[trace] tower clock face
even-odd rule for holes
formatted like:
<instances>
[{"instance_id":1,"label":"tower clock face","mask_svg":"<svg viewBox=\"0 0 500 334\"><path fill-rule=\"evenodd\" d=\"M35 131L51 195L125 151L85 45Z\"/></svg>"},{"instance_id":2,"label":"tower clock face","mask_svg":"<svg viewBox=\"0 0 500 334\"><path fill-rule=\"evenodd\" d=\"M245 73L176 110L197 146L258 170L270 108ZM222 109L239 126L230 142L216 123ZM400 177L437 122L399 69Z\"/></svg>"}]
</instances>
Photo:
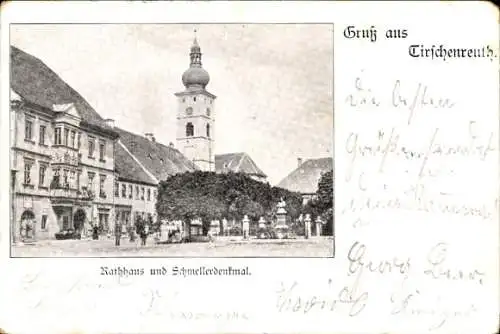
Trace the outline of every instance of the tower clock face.
<instances>
[{"instance_id":1,"label":"tower clock face","mask_svg":"<svg viewBox=\"0 0 500 334\"><path fill-rule=\"evenodd\" d=\"M186 115L188 115L188 116L193 114L193 109L192 107L188 107L187 109L186 107Z\"/></svg>"}]
</instances>

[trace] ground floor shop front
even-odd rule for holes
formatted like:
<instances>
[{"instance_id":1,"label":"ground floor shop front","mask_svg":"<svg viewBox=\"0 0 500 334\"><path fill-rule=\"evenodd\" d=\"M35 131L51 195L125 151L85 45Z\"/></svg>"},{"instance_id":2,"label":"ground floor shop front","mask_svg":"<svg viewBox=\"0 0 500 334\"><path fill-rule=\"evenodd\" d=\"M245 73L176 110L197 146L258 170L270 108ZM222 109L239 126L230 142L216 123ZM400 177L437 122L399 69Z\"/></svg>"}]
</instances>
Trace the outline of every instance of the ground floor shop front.
<instances>
[{"instance_id":1,"label":"ground floor shop front","mask_svg":"<svg viewBox=\"0 0 500 334\"><path fill-rule=\"evenodd\" d=\"M61 232L68 231L76 232L86 235L90 233L93 225L97 225L102 233L109 233L112 229L114 222L114 208L112 204L101 203L97 203L90 201L82 201L71 199L59 199L56 201L49 197L45 197L24 195L17 195L13 200L13 205L11 215L12 238L14 242L35 240L56 239L56 234Z\"/></svg>"}]
</instances>

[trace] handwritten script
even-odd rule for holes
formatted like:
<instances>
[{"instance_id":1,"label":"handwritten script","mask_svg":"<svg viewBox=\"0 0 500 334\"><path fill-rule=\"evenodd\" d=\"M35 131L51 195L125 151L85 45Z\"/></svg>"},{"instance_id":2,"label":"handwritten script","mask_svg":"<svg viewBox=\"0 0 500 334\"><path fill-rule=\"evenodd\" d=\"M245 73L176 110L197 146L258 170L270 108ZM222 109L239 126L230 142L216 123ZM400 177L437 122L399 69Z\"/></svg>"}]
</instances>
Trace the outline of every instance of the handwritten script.
<instances>
[{"instance_id":1,"label":"handwritten script","mask_svg":"<svg viewBox=\"0 0 500 334\"><path fill-rule=\"evenodd\" d=\"M380 79L375 86L365 79L365 71L357 76L345 99L346 112L352 113L361 120L366 117L374 120L373 124L346 133L343 156L345 169L340 173L351 195L340 208L340 215L351 221L353 230L363 230L374 224L374 216L387 220L400 231L400 224L413 228L420 225L416 217L439 224L443 221L490 223L498 211L498 196L470 196L471 192L485 185L484 181L467 182L473 173L489 173L498 160L497 131L475 113L465 111L461 105L463 97L451 96L439 86L421 81L415 82L408 79ZM441 328L452 319L467 318L477 312L477 300L454 300L449 288L469 290L480 289L487 278L485 269L456 261L457 248L447 240L445 234L433 244L425 241L420 245L410 235L397 238L409 238L407 243L397 243L399 249L377 255L369 250L392 247L388 236L375 244L371 241L354 241L347 254L347 276L357 275L361 282L377 277L381 283L385 281L393 287L382 299L372 298L365 300L367 309L370 302L382 307L387 300L390 316L419 317L429 331ZM386 254L399 254L408 248L406 256L394 256ZM421 249L417 252L411 251L409 245ZM379 115L382 120L378 123L375 115ZM396 215L402 220L393 220Z\"/></svg>"},{"instance_id":2,"label":"handwritten script","mask_svg":"<svg viewBox=\"0 0 500 334\"><path fill-rule=\"evenodd\" d=\"M159 285L154 284L149 287L140 281L142 277L126 276L115 276L104 280L95 275L87 274L77 275L69 279L59 281L55 285L53 275L41 270L22 277L18 291L12 292L18 300L22 299L24 303L15 303L23 306L23 312L37 314L41 312L58 314L63 311L69 314L77 314L82 311L88 314L105 314L111 309L116 307L115 303L117 298L127 300L128 304L123 308L123 312L132 317L159 317L173 321L247 321L251 317L244 311L240 311L231 306L223 310L212 308L211 310L197 309L196 302L191 300L192 296L163 283ZM78 303L73 302L78 299Z\"/></svg>"},{"instance_id":3,"label":"handwritten script","mask_svg":"<svg viewBox=\"0 0 500 334\"><path fill-rule=\"evenodd\" d=\"M498 160L497 131L474 113L462 111L462 97L450 96L437 85L400 78L377 78L377 85L370 84L363 72L355 78L344 100L344 113L351 114L361 123L366 119L371 120L344 133L343 151L336 155L342 170L336 173L337 182L342 184L342 196L338 195L338 221L352 221L350 236L354 239L347 251L334 260L345 264L345 277L337 269L331 278L315 285L319 292L311 293L311 287L299 281L281 282L276 292L276 308L278 312L304 316L314 314L334 314L355 317L373 316L374 312L382 317L408 319L416 319L422 330L437 330L472 317L479 311L481 303L478 297L489 279L484 266L461 260L465 244L458 244L452 239L453 229L445 233L437 227L454 222L458 225L473 222L480 224L491 223L498 211L498 196L469 195L484 186L484 181L469 182L473 173L490 173ZM419 226L425 229L429 233L422 233ZM371 233L381 237L375 239ZM465 296L460 298L459 291Z\"/></svg>"}]
</instances>

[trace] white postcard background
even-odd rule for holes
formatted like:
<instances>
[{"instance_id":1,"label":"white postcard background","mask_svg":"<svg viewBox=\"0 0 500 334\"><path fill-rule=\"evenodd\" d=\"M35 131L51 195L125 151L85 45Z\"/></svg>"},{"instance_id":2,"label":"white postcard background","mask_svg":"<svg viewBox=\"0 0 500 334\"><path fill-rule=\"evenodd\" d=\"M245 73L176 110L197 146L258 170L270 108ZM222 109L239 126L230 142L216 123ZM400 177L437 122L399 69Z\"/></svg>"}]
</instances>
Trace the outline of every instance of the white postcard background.
<instances>
[{"instance_id":1,"label":"white postcard background","mask_svg":"<svg viewBox=\"0 0 500 334\"><path fill-rule=\"evenodd\" d=\"M0 328L10 333L126 332L159 333L176 332L428 332L492 332L498 324L498 226L499 154L498 10L489 3L281 3L49 3L7 4L2 7L1 156L1 207ZM335 24L334 60L336 259L9 259L8 87L8 22L70 23L230 22L318 22ZM100 265L124 265L131 268L179 265L198 266L248 265L252 273L250 277L138 277L118 278L98 276ZM407 48L413 44L476 48L490 45L497 57L436 60L411 58ZM428 88L428 95L436 101L448 99L452 107L437 108L420 103L415 108L392 105L394 87L399 79L400 91L398 98L412 99L419 84ZM472 155L426 153L430 144L445 147L469 146L473 140L475 146L491 147L484 158ZM488 217L418 210L415 198L434 208L442 208L445 203L460 208L483 208ZM364 28L377 27L377 41L344 39L343 31L349 24ZM397 156L387 149L387 139L399 137L396 144L425 154L417 157ZM351 106L359 94L360 86L367 98L375 97L381 106ZM386 29L408 29L407 39L389 40L383 37ZM348 261L348 252L356 242L352 257L363 255L364 268ZM365 146L377 147L379 140L382 147L377 154L360 154ZM387 207L388 200L406 203L398 209ZM432 267L430 261L443 261L440 266ZM371 200L370 208L359 203ZM414 185L420 194L410 191Z\"/></svg>"}]
</instances>

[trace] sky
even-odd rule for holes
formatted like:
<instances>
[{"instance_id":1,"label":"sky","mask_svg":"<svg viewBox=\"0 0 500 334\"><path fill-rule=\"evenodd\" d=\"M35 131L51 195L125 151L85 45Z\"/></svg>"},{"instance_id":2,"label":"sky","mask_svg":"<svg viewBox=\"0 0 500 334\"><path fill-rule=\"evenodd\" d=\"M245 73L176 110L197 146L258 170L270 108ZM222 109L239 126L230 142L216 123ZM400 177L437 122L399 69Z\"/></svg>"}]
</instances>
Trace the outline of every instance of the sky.
<instances>
[{"instance_id":1,"label":"sky","mask_svg":"<svg viewBox=\"0 0 500 334\"><path fill-rule=\"evenodd\" d=\"M175 144L177 100L174 94L185 89L180 78L189 65L189 51L195 32L203 54L202 63L210 75L210 82L206 89L217 96L214 108L215 120L215 153L247 152L267 176L270 183L275 185L297 167L297 158L309 159L333 156L333 29L331 25L307 24L266 25L262 24L204 24L192 25L170 24L105 24L59 25L11 25L11 44L40 59L83 96L103 118L113 118L116 126L138 134L153 133L159 142Z\"/></svg>"}]
</instances>

